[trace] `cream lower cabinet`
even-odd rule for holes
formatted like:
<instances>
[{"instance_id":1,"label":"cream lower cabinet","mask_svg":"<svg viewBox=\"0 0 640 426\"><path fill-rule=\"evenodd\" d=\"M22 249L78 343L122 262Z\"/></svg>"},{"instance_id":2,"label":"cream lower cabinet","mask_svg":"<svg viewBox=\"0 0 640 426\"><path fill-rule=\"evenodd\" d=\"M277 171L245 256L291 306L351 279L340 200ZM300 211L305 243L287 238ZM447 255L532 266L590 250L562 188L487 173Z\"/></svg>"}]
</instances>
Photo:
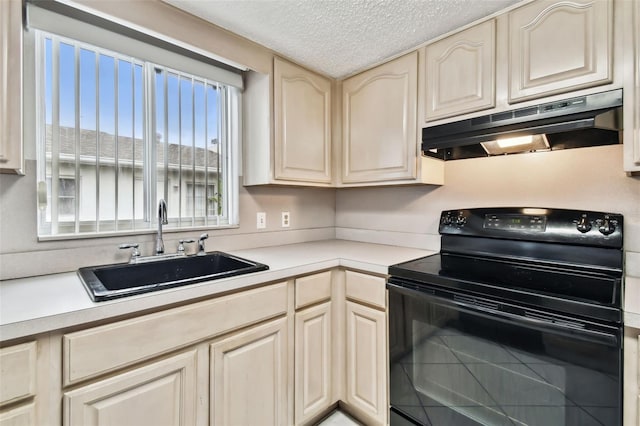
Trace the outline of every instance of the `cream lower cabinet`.
<instances>
[{"instance_id":1,"label":"cream lower cabinet","mask_svg":"<svg viewBox=\"0 0 640 426\"><path fill-rule=\"evenodd\" d=\"M386 355L386 319L385 312L363 305L348 301L346 301L346 372L347 376L346 385L346 403L365 415L375 424L385 424L387 419L387 387L386 372L387 368Z\"/></svg>"},{"instance_id":2,"label":"cream lower cabinet","mask_svg":"<svg viewBox=\"0 0 640 426\"><path fill-rule=\"evenodd\" d=\"M332 368L331 301L322 304L304 309L295 314L295 424L304 424L318 415L323 413L332 403Z\"/></svg>"},{"instance_id":3,"label":"cream lower cabinet","mask_svg":"<svg viewBox=\"0 0 640 426\"><path fill-rule=\"evenodd\" d=\"M64 414L63 425L68 426L79 425L88 426L155 425L182 425L187 426L195 424L197 393L196 389L197 359L197 351L194 349L95 383L64 394Z\"/></svg>"},{"instance_id":4,"label":"cream lower cabinet","mask_svg":"<svg viewBox=\"0 0 640 426\"><path fill-rule=\"evenodd\" d=\"M509 22L509 103L517 102L603 84L610 83L613 78L613 0L573 0L569 1L547 0L539 0L525 5L510 12L508 16Z\"/></svg>"},{"instance_id":5,"label":"cream lower cabinet","mask_svg":"<svg viewBox=\"0 0 640 426\"><path fill-rule=\"evenodd\" d=\"M63 397L62 415L63 425L127 425L146 426L169 425L202 425L281 424L287 424L287 375L288 291L292 283L285 281L98 326L64 334L60 339L62 373L60 377Z\"/></svg>"},{"instance_id":6,"label":"cream lower cabinet","mask_svg":"<svg viewBox=\"0 0 640 426\"><path fill-rule=\"evenodd\" d=\"M295 425L311 424L328 411L337 400L333 392L334 365L332 356L334 350L332 330L334 322L332 318L333 312L332 293L333 271L326 271L298 278L295 281L294 369L294 399Z\"/></svg>"},{"instance_id":7,"label":"cream lower cabinet","mask_svg":"<svg viewBox=\"0 0 640 426\"><path fill-rule=\"evenodd\" d=\"M386 295L384 278L355 271L334 269L235 293L80 330L58 331L29 342L0 348L0 426L53 425L150 425L309 425L318 421L338 403L367 425L385 425L388 416L387 387Z\"/></svg>"},{"instance_id":8,"label":"cream lower cabinet","mask_svg":"<svg viewBox=\"0 0 640 426\"><path fill-rule=\"evenodd\" d=\"M288 418L287 373L287 335L288 331L287 318L281 318L226 337L210 345L210 424L218 426L263 425L286 425L291 422Z\"/></svg>"},{"instance_id":9,"label":"cream lower cabinet","mask_svg":"<svg viewBox=\"0 0 640 426\"><path fill-rule=\"evenodd\" d=\"M368 424L385 425L388 419L387 380L388 363L387 359L386 316L386 282L384 278L354 271L346 270L345 275L346 314L345 319L346 334L345 353L346 358L345 369L346 380L345 403Z\"/></svg>"}]
</instances>

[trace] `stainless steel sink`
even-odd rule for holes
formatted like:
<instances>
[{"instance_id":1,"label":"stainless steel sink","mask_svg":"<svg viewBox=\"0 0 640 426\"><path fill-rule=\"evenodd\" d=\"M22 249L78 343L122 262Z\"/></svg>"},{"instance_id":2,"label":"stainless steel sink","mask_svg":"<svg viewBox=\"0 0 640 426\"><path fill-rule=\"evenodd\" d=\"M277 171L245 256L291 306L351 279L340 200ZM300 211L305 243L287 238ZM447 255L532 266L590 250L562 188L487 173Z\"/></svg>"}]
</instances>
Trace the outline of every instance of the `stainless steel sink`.
<instances>
[{"instance_id":1,"label":"stainless steel sink","mask_svg":"<svg viewBox=\"0 0 640 426\"><path fill-rule=\"evenodd\" d=\"M145 263L111 265L80 268L77 273L93 301L97 302L174 287L261 271L269 269L267 265L262 264L221 252L214 252L201 256L188 256Z\"/></svg>"}]
</instances>

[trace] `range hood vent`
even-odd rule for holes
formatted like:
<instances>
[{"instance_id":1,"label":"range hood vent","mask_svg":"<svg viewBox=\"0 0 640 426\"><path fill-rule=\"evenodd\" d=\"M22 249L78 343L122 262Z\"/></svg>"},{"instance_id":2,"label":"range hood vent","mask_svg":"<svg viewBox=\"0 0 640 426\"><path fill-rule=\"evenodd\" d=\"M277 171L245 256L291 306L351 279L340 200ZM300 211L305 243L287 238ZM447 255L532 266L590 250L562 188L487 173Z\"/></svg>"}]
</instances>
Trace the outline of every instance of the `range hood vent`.
<instances>
[{"instance_id":1,"label":"range hood vent","mask_svg":"<svg viewBox=\"0 0 640 426\"><path fill-rule=\"evenodd\" d=\"M622 89L616 90L522 108L431 127L424 128L422 135L422 149L424 154L430 156L446 160L450 160L544 150L554 150L614 144L621 143L620 134L622 119ZM539 135L534 138L536 145L519 145L520 141L501 141L507 138L521 138L532 135ZM500 146L509 147L501 151ZM544 142L540 141L542 135Z\"/></svg>"}]
</instances>

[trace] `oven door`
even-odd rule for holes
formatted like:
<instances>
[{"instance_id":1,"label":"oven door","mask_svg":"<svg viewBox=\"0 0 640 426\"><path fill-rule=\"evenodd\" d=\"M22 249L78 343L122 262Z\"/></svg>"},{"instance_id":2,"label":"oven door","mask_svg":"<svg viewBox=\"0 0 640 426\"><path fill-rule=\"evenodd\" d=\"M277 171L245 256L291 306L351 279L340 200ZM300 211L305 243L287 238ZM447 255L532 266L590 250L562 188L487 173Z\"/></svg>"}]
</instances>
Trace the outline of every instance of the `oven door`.
<instances>
[{"instance_id":1,"label":"oven door","mask_svg":"<svg viewBox=\"0 0 640 426\"><path fill-rule=\"evenodd\" d=\"M494 301L436 290L391 278L389 282L390 397L392 425L415 424L439 426L492 425L532 425L557 426L621 425L622 378L621 371L621 328L583 323L579 320L559 321L558 317L528 314L518 315L496 309L499 304Z\"/></svg>"}]
</instances>

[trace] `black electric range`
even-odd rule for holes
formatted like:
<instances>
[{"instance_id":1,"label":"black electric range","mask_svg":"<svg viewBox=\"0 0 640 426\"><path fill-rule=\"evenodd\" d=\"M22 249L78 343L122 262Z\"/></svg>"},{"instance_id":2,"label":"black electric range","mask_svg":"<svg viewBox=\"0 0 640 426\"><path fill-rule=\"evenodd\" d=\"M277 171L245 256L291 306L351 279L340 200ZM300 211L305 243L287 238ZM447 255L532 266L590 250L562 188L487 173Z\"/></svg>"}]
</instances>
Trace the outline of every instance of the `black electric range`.
<instances>
[{"instance_id":1,"label":"black electric range","mask_svg":"<svg viewBox=\"0 0 640 426\"><path fill-rule=\"evenodd\" d=\"M553 424L564 425L621 425L622 385L622 333L623 217L615 213L537 208L478 208L444 211L440 216L441 251L437 254L391 266L389 270L389 326L391 386L390 394L392 423L434 425ZM607 395L587 395L589 388L595 393L606 388ZM449 368L451 374L442 376Z\"/></svg>"}]
</instances>

